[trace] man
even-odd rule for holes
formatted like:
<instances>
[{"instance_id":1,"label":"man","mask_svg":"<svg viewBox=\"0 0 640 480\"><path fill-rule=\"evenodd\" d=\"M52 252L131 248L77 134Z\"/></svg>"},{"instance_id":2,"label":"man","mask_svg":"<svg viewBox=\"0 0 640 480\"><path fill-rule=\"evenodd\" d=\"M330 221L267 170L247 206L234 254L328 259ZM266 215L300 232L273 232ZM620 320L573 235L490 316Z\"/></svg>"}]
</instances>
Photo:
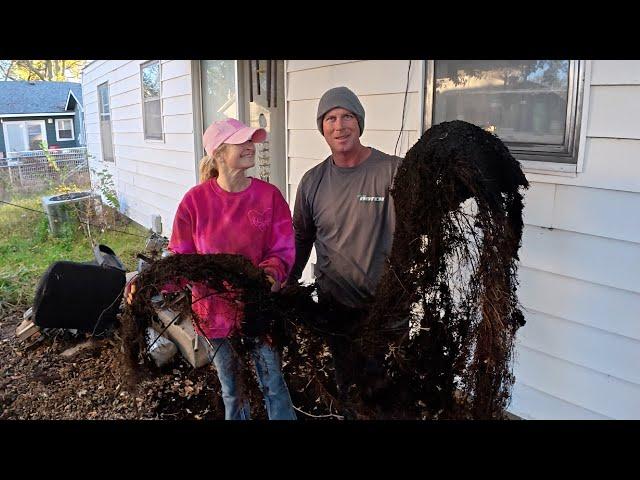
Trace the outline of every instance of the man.
<instances>
[{"instance_id":1,"label":"man","mask_svg":"<svg viewBox=\"0 0 640 480\"><path fill-rule=\"evenodd\" d=\"M316 246L317 260L315 274L319 292L319 301L327 305L340 305L348 308L327 308L324 320L335 333L329 337L329 345L333 356L339 395L344 402L355 379L370 367L380 374L379 363L363 357L353 339L359 322L365 318L365 310L374 293L383 270L385 260L390 254L395 223L395 211L389 191L401 159L361 144L360 139L365 125L365 112L357 96L346 87L336 87L325 92L320 101L317 112L317 126L331 150L331 155L323 162L305 173L299 185L295 202L293 220L295 232L296 260L289 279L298 281L309 258L312 246Z\"/></svg>"}]
</instances>

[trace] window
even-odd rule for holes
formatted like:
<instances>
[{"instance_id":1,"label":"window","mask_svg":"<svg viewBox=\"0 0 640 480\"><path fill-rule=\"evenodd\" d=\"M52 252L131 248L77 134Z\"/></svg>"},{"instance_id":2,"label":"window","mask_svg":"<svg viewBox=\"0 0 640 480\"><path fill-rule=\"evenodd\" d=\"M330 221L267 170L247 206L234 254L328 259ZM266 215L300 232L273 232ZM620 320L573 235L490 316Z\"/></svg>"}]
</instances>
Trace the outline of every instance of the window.
<instances>
[{"instance_id":1,"label":"window","mask_svg":"<svg viewBox=\"0 0 640 480\"><path fill-rule=\"evenodd\" d=\"M103 161L113 162L114 160L111 123L108 82L105 82L97 87L98 91L99 114L100 122L101 141Z\"/></svg>"},{"instance_id":2,"label":"window","mask_svg":"<svg viewBox=\"0 0 640 480\"><path fill-rule=\"evenodd\" d=\"M144 138L150 139L163 140L163 135L161 105L161 90L160 61L152 61L141 65L142 98L143 110Z\"/></svg>"},{"instance_id":3,"label":"window","mask_svg":"<svg viewBox=\"0 0 640 480\"><path fill-rule=\"evenodd\" d=\"M36 120L32 121L7 121L3 122L4 139L7 153L16 152L38 150L42 150L42 144L47 142L45 125L44 121Z\"/></svg>"},{"instance_id":4,"label":"window","mask_svg":"<svg viewBox=\"0 0 640 480\"><path fill-rule=\"evenodd\" d=\"M64 119L56 119L56 141L67 141L75 139L74 133L73 118L66 118Z\"/></svg>"},{"instance_id":5,"label":"window","mask_svg":"<svg viewBox=\"0 0 640 480\"><path fill-rule=\"evenodd\" d=\"M579 80L584 69L579 61L563 60L437 60L428 62L426 91L426 126L452 120L463 120L477 125L499 136L507 145L512 153L526 167L545 170L575 171L577 160L582 94L582 84Z\"/></svg>"},{"instance_id":6,"label":"window","mask_svg":"<svg viewBox=\"0 0 640 480\"><path fill-rule=\"evenodd\" d=\"M236 81L236 65L234 60L201 60L201 78L203 117L205 128L215 121L227 118L239 118Z\"/></svg>"}]
</instances>

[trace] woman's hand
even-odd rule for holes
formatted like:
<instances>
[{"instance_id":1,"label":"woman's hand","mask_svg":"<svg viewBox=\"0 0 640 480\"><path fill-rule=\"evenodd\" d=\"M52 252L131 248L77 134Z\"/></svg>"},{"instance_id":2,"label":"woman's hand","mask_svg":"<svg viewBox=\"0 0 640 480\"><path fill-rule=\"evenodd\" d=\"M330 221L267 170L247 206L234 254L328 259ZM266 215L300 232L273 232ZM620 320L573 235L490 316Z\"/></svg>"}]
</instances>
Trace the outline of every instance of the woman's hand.
<instances>
[{"instance_id":1,"label":"woman's hand","mask_svg":"<svg viewBox=\"0 0 640 480\"><path fill-rule=\"evenodd\" d=\"M273 277L271 275L267 275L268 280L271 284L271 292L278 292L281 288L281 283Z\"/></svg>"}]
</instances>

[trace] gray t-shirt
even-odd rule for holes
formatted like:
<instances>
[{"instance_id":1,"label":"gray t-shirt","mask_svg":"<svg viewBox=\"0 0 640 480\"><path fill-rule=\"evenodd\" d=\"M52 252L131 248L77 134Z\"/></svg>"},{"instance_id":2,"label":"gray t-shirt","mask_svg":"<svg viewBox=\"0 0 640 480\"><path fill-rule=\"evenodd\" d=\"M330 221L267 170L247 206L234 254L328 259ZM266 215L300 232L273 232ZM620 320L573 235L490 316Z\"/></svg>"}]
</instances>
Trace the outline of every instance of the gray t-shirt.
<instances>
[{"instance_id":1,"label":"gray t-shirt","mask_svg":"<svg viewBox=\"0 0 640 480\"><path fill-rule=\"evenodd\" d=\"M317 260L315 273L319 288L347 306L359 308L364 307L373 295L383 270L385 260L390 253L395 225L395 212L389 189L402 159L371 148L371 154L364 162L353 168L336 166L331 156L323 162L305 173L298 187L293 216L296 244L296 260L291 277L298 281L308 260L312 245L316 246Z\"/></svg>"}]
</instances>

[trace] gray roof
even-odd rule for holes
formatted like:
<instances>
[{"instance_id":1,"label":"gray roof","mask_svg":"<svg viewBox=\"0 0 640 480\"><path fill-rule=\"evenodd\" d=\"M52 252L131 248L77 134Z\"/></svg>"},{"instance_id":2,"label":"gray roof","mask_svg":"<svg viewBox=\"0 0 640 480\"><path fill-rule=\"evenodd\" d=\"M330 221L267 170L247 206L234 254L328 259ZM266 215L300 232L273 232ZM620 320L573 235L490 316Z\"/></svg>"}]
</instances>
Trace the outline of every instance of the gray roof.
<instances>
[{"instance_id":1,"label":"gray roof","mask_svg":"<svg viewBox=\"0 0 640 480\"><path fill-rule=\"evenodd\" d=\"M82 92L81 83L71 82L60 82L38 81L31 82L23 81L0 81L0 114L56 113L65 111L68 96L70 89L81 104L82 102Z\"/></svg>"}]
</instances>

